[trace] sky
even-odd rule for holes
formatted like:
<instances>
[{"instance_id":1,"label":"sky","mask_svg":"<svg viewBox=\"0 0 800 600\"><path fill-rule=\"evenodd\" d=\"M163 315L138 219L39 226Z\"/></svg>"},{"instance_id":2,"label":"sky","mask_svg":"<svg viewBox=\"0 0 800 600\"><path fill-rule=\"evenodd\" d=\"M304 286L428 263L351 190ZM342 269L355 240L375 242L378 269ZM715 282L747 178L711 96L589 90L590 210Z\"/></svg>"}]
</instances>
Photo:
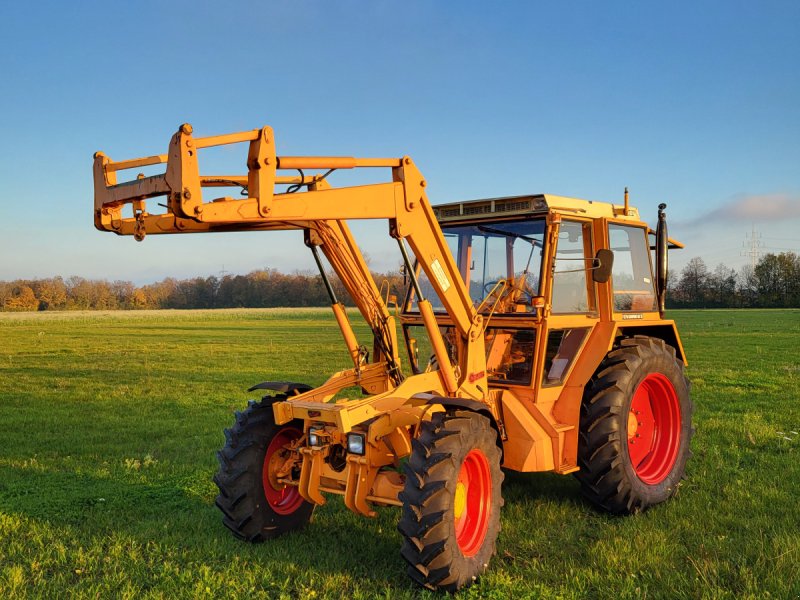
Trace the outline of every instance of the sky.
<instances>
[{"instance_id":1,"label":"sky","mask_svg":"<svg viewBox=\"0 0 800 600\"><path fill-rule=\"evenodd\" d=\"M751 260L743 252L755 230L760 252L800 251L800 2L485 2L283 0L254 2L163 1L107 2L2 2L0 8L0 153L0 281L61 275L148 283L172 276L183 278L275 268L287 272L315 268L298 232L148 236L143 243L93 229L92 155L98 149L118 160L163 153L180 123L190 122L199 136L273 126L279 155L412 156L428 181L427 193L433 204L476 198L542 193L621 203L624 186L645 220L654 225L658 203L666 202L671 236L687 244L685 250L671 253L671 267L677 270L697 255L712 269L720 262L737 269ZM397 268L399 260L384 223L361 222L353 228L375 271ZM244 156L216 150L200 157L203 172L244 172ZM331 181L343 185L354 182L346 176Z\"/></svg>"}]
</instances>

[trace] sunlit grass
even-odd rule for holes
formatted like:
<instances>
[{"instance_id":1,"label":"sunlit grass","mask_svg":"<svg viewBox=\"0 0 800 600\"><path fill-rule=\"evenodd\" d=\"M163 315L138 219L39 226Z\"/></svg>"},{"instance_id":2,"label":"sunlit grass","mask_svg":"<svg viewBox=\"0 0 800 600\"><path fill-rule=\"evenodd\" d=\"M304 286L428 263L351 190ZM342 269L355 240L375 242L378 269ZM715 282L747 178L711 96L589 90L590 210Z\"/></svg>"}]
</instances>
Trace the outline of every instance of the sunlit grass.
<instances>
[{"instance_id":1,"label":"sunlit grass","mask_svg":"<svg viewBox=\"0 0 800 600\"><path fill-rule=\"evenodd\" d=\"M394 509L382 509L373 521L350 514L337 497L316 511L313 525L301 532L256 547L235 541L221 525L214 500L215 452L223 442L222 430L250 395L243 390L263 379L286 379L318 384L333 370L347 366L347 355L332 316L319 309L24 314L0 315L0 597L155 597L413 598L421 594L405 578ZM796 565L800 557L800 367L800 311L675 311L690 361L697 429L688 479L672 502L634 518L613 518L597 512L581 499L574 479L550 474L509 474L504 492L503 530L489 574L460 596L471 598L696 598L788 598L800 595Z\"/></svg>"}]
</instances>

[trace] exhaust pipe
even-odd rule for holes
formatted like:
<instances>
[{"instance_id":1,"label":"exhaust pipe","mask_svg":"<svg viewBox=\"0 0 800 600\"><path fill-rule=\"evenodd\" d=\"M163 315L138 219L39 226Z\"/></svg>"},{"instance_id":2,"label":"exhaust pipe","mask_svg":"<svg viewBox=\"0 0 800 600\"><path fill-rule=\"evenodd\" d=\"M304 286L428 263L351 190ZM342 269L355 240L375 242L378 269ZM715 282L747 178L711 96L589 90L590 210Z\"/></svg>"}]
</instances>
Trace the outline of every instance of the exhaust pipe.
<instances>
[{"instance_id":1,"label":"exhaust pipe","mask_svg":"<svg viewBox=\"0 0 800 600\"><path fill-rule=\"evenodd\" d=\"M656 287L659 313L663 317L665 309L665 300L667 283L668 261L668 238L666 218L664 211L666 204L662 203L658 205L658 219L656 231Z\"/></svg>"}]
</instances>

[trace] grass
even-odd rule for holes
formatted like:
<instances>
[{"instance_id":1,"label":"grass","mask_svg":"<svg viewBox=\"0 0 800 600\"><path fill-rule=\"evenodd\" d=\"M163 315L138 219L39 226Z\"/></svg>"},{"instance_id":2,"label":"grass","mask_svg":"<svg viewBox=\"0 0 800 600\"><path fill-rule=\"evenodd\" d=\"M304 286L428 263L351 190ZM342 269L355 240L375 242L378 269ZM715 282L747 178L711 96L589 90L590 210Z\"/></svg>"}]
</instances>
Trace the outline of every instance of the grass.
<instances>
[{"instance_id":1,"label":"grass","mask_svg":"<svg viewBox=\"0 0 800 600\"><path fill-rule=\"evenodd\" d=\"M266 378L320 383L328 373L348 363L334 320L324 310L267 310L110 313L0 314L0 597L247 598L394 598L437 597L414 588L404 574L395 509L381 509L376 520L362 519L348 512L338 497L316 511L313 524L302 532L260 545L239 543L222 527L214 501L215 452L223 442L222 429L231 423L232 411L245 405L247 387ZM459 598L787 598L800 596L796 566L800 553L800 311L719 311L675 312L689 357L697 428L687 480L673 501L633 518L614 518L597 512L581 499L574 479L548 474L510 474L504 487L503 531L489 573Z\"/></svg>"}]
</instances>

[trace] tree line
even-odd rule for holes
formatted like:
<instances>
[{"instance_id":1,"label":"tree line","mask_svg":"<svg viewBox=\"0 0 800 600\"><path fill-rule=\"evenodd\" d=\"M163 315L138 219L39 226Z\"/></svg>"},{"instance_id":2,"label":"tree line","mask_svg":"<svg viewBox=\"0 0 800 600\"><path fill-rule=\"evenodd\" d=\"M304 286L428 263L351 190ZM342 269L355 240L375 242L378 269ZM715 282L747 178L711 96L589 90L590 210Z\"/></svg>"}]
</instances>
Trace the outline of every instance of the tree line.
<instances>
[{"instance_id":1,"label":"tree line","mask_svg":"<svg viewBox=\"0 0 800 600\"><path fill-rule=\"evenodd\" d=\"M128 281L91 280L79 277L65 279L61 277L0 282L0 311L84 310L222 308L299 307L330 306L330 299L320 275L300 272L285 274L272 269L254 271L246 275L229 275L219 278L214 276L183 279L168 278L156 283L138 286ZM403 287L402 275L398 273L374 274L377 284L387 281L393 294L399 294ZM348 304L353 303L344 287L336 276L330 276L331 285L338 299Z\"/></svg>"},{"instance_id":2,"label":"tree line","mask_svg":"<svg viewBox=\"0 0 800 600\"><path fill-rule=\"evenodd\" d=\"M748 265L737 271L720 263L710 271L701 257L692 258L677 276L671 272L668 281L667 306L678 308L800 308L800 256L792 251L778 254L767 254L760 258L755 266Z\"/></svg>"},{"instance_id":3,"label":"tree line","mask_svg":"<svg viewBox=\"0 0 800 600\"><path fill-rule=\"evenodd\" d=\"M214 276L183 279L168 278L156 283L138 286L128 281L91 280L79 277L65 279L61 277L0 282L0 310L9 311L222 308L297 307L328 306L330 300L320 275L301 272L286 274L272 269L254 271L246 275L229 275L219 278ZM739 308L750 307L773 308L800 307L800 256L792 252L762 256L754 268L748 265L737 271L720 263L711 271L700 257L692 258L678 275L671 271L668 280L667 306L675 308ZM404 287L402 274L395 272L374 275L379 286L387 281L392 293L401 297ZM352 301L339 279L331 275L330 280L338 299L352 306Z\"/></svg>"}]
</instances>

